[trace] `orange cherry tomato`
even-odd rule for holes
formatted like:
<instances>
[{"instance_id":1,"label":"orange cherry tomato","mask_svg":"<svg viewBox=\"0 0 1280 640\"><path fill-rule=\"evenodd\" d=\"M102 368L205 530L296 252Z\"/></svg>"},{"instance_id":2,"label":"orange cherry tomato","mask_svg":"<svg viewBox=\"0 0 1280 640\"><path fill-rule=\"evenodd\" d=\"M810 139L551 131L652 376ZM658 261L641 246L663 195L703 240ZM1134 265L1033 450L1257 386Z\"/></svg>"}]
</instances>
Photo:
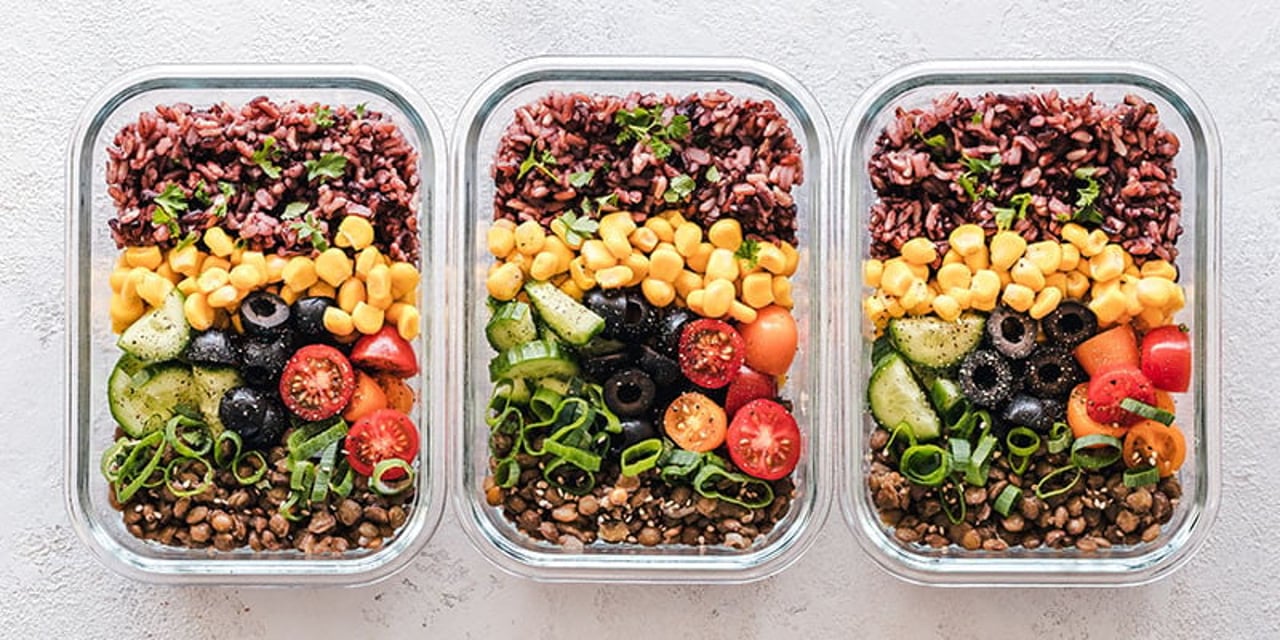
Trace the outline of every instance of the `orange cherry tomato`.
<instances>
[{"instance_id":1,"label":"orange cherry tomato","mask_svg":"<svg viewBox=\"0 0 1280 640\"><path fill-rule=\"evenodd\" d=\"M1159 422L1148 420L1144 420L1130 427L1124 439L1122 458L1127 467L1154 466L1161 477L1168 477L1177 471L1186 459L1186 440L1180 429L1174 425L1167 426Z\"/></svg>"},{"instance_id":2,"label":"orange cherry tomato","mask_svg":"<svg viewBox=\"0 0 1280 640\"><path fill-rule=\"evenodd\" d=\"M794 358L797 349L798 339L797 325L791 313L785 308L776 305L772 305L759 310L756 320L750 323L741 324L738 328L746 343L746 364L757 371L776 376L786 374Z\"/></svg>"},{"instance_id":3,"label":"orange cherry tomato","mask_svg":"<svg viewBox=\"0 0 1280 640\"><path fill-rule=\"evenodd\" d=\"M1139 368L1140 360L1138 345L1133 328L1129 324L1120 325L1096 335L1077 346L1074 351L1075 357L1087 374L1092 378L1112 368L1120 366Z\"/></svg>"},{"instance_id":4,"label":"orange cherry tomato","mask_svg":"<svg viewBox=\"0 0 1280 640\"><path fill-rule=\"evenodd\" d=\"M717 403L701 393L687 392L676 398L666 410L663 425L667 436L683 449L699 453L710 451L720 446L725 440L727 428L727 417L725 411Z\"/></svg>"},{"instance_id":5,"label":"orange cherry tomato","mask_svg":"<svg viewBox=\"0 0 1280 640\"><path fill-rule=\"evenodd\" d=\"M1074 388L1070 394L1067 406L1067 419L1074 438L1078 439L1085 436L1097 434L1112 436L1118 438L1124 438L1128 427L1102 423L1091 418L1088 411L1088 383L1082 383Z\"/></svg>"},{"instance_id":6,"label":"orange cherry tomato","mask_svg":"<svg viewBox=\"0 0 1280 640\"><path fill-rule=\"evenodd\" d=\"M349 423L353 423L376 410L387 407L387 398L386 394L373 377L361 371L355 370L355 388L351 400L342 414L344 419Z\"/></svg>"},{"instance_id":7,"label":"orange cherry tomato","mask_svg":"<svg viewBox=\"0 0 1280 640\"><path fill-rule=\"evenodd\" d=\"M388 407L407 414L411 413L415 400L415 395L413 391L405 381L391 374L379 373L374 375L374 378L384 393Z\"/></svg>"}]
</instances>

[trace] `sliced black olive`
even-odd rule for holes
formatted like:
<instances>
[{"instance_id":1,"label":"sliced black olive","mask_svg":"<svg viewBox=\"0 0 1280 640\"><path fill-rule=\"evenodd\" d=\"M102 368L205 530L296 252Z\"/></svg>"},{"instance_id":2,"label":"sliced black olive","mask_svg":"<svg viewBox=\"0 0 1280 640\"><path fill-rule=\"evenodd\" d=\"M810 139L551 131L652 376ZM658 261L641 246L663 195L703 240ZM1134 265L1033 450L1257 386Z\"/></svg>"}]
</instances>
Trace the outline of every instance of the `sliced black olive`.
<instances>
[{"instance_id":1,"label":"sliced black olive","mask_svg":"<svg viewBox=\"0 0 1280 640\"><path fill-rule=\"evenodd\" d=\"M1041 325L1051 344L1068 348L1076 346L1096 334L1098 330L1098 323L1096 315L1085 305L1076 301L1064 301L1058 307L1043 318Z\"/></svg>"},{"instance_id":2,"label":"sliced black olive","mask_svg":"<svg viewBox=\"0 0 1280 640\"><path fill-rule=\"evenodd\" d=\"M243 341L238 349L239 361L238 367L242 377L251 386L263 388L273 388L278 385L281 374L291 354L291 348L288 341L283 338L275 339L251 338Z\"/></svg>"},{"instance_id":3,"label":"sliced black olive","mask_svg":"<svg viewBox=\"0 0 1280 640\"><path fill-rule=\"evenodd\" d=\"M987 333L993 347L1006 357L1017 360L1028 356L1036 346L1036 338L1039 330L1036 321L1026 314L1015 311L1002 305L991 312L986 324Z\"/></svg>"},{"instance_id":4,"label":"sliced black olive","mask_svg":"<svg viewBox=\"0 0 1280 640\"><path fill-rule=\"evenodd\" d=\"M622 430L620 437L614 439L614 446L610 449L616 457L621 451L639 442L649 439L658 437L658 433L652 421L646 418L625 418L620 421Z\"/></svg>"},{"instance_id":5,"label":"sliced black olive","mask_svg":"<svg viewBox=\"0 0 1280 640\"><path fill-rule=\"evenodd\" d=\"M624 292L616 289L608 290L596 288L585 293L582 301L585 306L605 320L605 328L601 335L606 338L619 339L623 338L621 331L627 311L627 298Z\"/></svg>"},{"instance_id":6,"label":"sliced black olive","mask_svg":"<svg viewBox=\"0 0 1280 640\"><path fill-rule=\"evenodd\" d=\"M297 299L291 307L291 318L294 331L300 335L313 340L317 338L329 336L323 320L326 309L337 304L331 297L314 296Z\"/></svg>"},{"instance_id":7,"label":"sliced black olive","mask_svg":"<svg viewBox=\"0 0 1280 640\"><path fill-rule=\"evenodd\" d=\"M661 310L649 303L639 288L633 288L625 291L625 302L622 320L618 330L620 339L634 343L642 342L657 332L659 328L661 319Z\"/></svg>"},{"instance_id":8,"label":"sliced black olive","mask_svg":"<svg viewBox=\"0 0 1280 640\"><path fill-rule=\"evenodd\" d=\"M1018 393L1013 396L1006 405L1001 417L1012 426L1025 426L1041 432L1047 432L1052 425L1053 419L1046 411L1046 407L1041 399L1022 393Z\"/></svg>"},{"instance_id":9,"label":"sliced black olive","mask_svg":"<svg viewBox=\"0 0 1280 640\"><path fill-rule=\"evenodd\" d=\"M679 385L683 380L683 375L677 361L662 354L648 346L642 345L638 350L638 366L648 374L657 386L664 387Z\"/></svg>"},{"instance_id":10,"label":"sliced black olive","mask_svg":"<svg viewBox=\"0 0 1280 640\"><path fill-rule=\"evenodd\" d=\"M698 317L685 308L676 307L668 309L661 321L658 339L658 345L661 352L669 357L674 358L678 357L678 345L683 327L686 323Z\"/></svg>"},{"instance_id":11,"label":"sliced black olive","mask_svg":"<svg viewBox=\"0 0 1280 640\"><path fill-rule=\"evenodd\" d=\"M986 407L993 408L1010 397L1013 391L1013 377L1009 363L995 351L980 349L969 354L962 362L959 369L959 381L965 396L974 403Z\"/></svg>"},{"instance_id":12,"label":"sliced black olive","mask_svg":"<svg viewBox=\"0 0 1280 640\"><path fill-rule=\"evenodd\" d=\"M288 425L287 413L274 392L246 387L236 387L227 391L220 400L218 414L224 426L240 435L246 448L264 450L279 444L280 439Z\"/></svg>"},{"instance_id":13,"label":"sliced black olive","mask_svg":"<svg viewBox=\"0 0 1280 640\"><path fill-rule=\"evenodd\" d=\"M1073 388L1085 380L1085 374L1072 354L1067 349L1058 347L1040 347L1026 360L1027 370L1024 380L1025 388L1034 395L1043 398L1065 399Z\"/></svg>"},{"instance_id":14,"label":"sliced black olive","mask_svg":"<svg viewBox=\"0 0 1280 640\"><path fill-rule=\"evenodd\" d=\"M242 326L246 334L252 336L278 336L288 331L291 313L289 305L279 296L266 291L255 291L244 298L240 305L239 310Z\"/></svg>"},{"instance_id":15,"label":"sliced black olive","mask_svg":"<svg viewBox=\"0 0 1280 640\"><path fill-rule=\"evenodd\" d=\"M606 381L603 388L605 405L620 417L631 417L643 415L653 404L656 393L656 388L652 379L643 371L636 369L626 369L615 374Z\"/></svg>"},{"instance_id":16,"label":"sliced black olive","mask_svg":"<svg viewBox=\"0 0 1280 640\"><path fill-rule=\"evenodd\" d=\"M588 379L594 382L602 383L620 369L634 365L635 360L627 350L619 352L588 358L582 362L583 372Z\"/></svg>"},{"instance_id":17,"label":"sliced black olive","mask_svg":"<svg viewBox=\"0 0 1280 640\"><path fill-rule=\"evenodd\" d=\"M183 359L192 364L230 366L237 366L239 362L232 335L227 332L215 328L196 334L192 337L183 353Z\"/></svg>"}]
</instances>

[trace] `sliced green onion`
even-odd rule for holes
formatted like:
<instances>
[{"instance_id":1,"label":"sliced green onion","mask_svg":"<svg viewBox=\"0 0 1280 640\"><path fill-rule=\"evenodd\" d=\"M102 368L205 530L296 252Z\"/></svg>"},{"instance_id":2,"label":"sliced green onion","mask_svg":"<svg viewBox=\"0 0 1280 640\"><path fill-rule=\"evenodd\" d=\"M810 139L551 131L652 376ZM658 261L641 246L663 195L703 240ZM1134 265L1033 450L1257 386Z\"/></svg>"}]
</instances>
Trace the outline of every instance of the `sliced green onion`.
<instances>
[{"instance_id":1,"label":"sliced green onion","mask_svg":"<svg viewBox=\"0 0 1280 640\"><path fill-rule=\"evenodd\" d=\"M130 439L123 437L118 439L103 453L100 466L101 472L108 482L114 483L118 480L123 466L136 443Z\"/></svg>"},{"instance_id":2,"label":"sliced green onion","mask_svg":"<svg viewBox=\"0 0 1280 640\"><path fill-rule=\"evenodd\" d=\"M345 498L349 496L354 487L354 470L344 461L339 462L337 468L342 470L341 472L335 471L330 481L330 491L340 498ZM333 478L340 478L337 484L333 484Z\"/></svg>"},{"instance_id":3,"label":"sliced green onion","mask_svg":"<svg viewBox=\"0 0 1280 640\"><path fill-rule=\"evenodd\" d=\"M551 486L574 495L584 495L590 492L595 485L595 474L577 467L561 457L547 462L543 469L543 477Z\"/></svg>"},{"instance_id":4,"label":"sliced green onion","mask_svg":"<svg viewBox=\"0 0 1280 640\"><path fill-rule=\"evenodd\" d=\"M971 458L971 445L968 440L961 438L949 438L949 448L953 467L956 469L967 469Z\"/></svg>"},{"instance_id":5,"label":"sliced green onion","mask_svg":"<svg viewBox=\"0 0 1280 640\"><path fill-rule=\"evenodd\" d=\"M557 408L563 399L563 395L545 386L540 386L533 394L529 403L529 410L540 420L548 420L553 417Z\"/></svg>"},{"instance_id":6,"label":"sliced green onion","mask_svg":"<svg viewBox=\"0 0 1280 640\"><path fill-rule=\"evenodd\" d=\"M945 422L951 422L953 416L958 412L961 416L967 409L967 402L959 383L953 380L939 377L935 379L929 390L930 399L933 405Z\"/></svg>"},{"instance_id":7,"label":"sliced green onion","mask_svg":"<svg viewBox=\"0 0 1280 640\"><path fill-rule=\"evenodd\" d=\"M1176 418L1175 414L1158 407L1148 404L1132 398L1123 398L1120 403L1120 408L1140 416L1143 418L1156 421L1168 426L1172 424Z\"/></svg>"},{"instance_id":8,"label":"sliced green onion","mask_svg":"<svg viewBox=\"0 0 1280 640\"><path fill-rule=\"evenodd\" d=\"M370 486L373 490L381 495L387 496L396 495L403 492L413 486L415 478L414 468L407 462L399 458L388 458L377 463L374 467L370 482ZM393 470L401 470L404 474L401 479L389 482L385 479L385 475Z\"/></svg>"},{"instance_id":9,"label":"sliced green onion","mask_svg":"<svg viewBox=\"0 0 1280 640\"><path fill-rule=\"evenodd\" d=\"M1157 468L1153 467L1143 467L1141 468L1131 468L1126 470L1123 475L1123 482L1126 487L1133 488L1150 485L1157 483L1159 479L1159 473Z\"/></svg>"},{"instance_id":10,"label":"sliced green onion","mask_svg":"<svg viewBox=\"0 0 1280 640\"><path fill-rule=\"evenodd\" d=\"M655 467L663 452L663 442L657 438L651 438L632 445L620 453L621 474L628 476L636 476Z\"/></svg>"},{"instance_id":11,"label":"sliced green onion","mask_svg":"<svg viewBox=\"0 0 1280 640\"><path fill-rule=\"evenodd\" d=\"M143 438L133 447L119 471L117 478L117 500L122 504L128 502L138 491L144 487L159 466L165 450L163 443L163 433L155 431ZM149 449L154 449L145 463L139 462Z\"/></svg>"},{"instance_id":12,"label":"sliced green onion","mask_svg":"<svg viewBox=\"0 0 1280 640\"><path fill-rule=\"evenodd\" d=\"M767 482L737 472L733 472L715 464L704 464L695 477L693 484L694 490L704 497L716 499L750 509L762 508L772 503L774 496L771 485ZM719 484L727 481L734 491L728 493L720 491Z\"/></svg>"},{"instance_id":13,"label":"sliced green onion","mask_svg":"<svg viewBox=\"0 0 1280 640\"><path fill-rule=\"evenodd\" d=\"M1072 431L1068 423L1064 422L1055 422L1050 429L1047 447L1049 453L1054 454L1068 450L1072 443L1073 437Z\"/></svg>"},{"instance_id":14,"label":"sliced green onion","mask_svg":"<svg viewBox=\"0 0 1280 640\"><path fill-rule=\"evenodd\" d=\"M1015 503L1021 497L1023 492L1021 488L1010 483L1004 487L994 503L993 508L1001 515L1007 517Z\"/></svg>"},{"instance_id":15,"label":"sliced green onion","mask_svg":"<svg viewBox=\"0 0 1280 640\"><path fill-rule=\"evenodd\" d=\"M895 442L900 445L899 438L903 438L907 444L903 448L904 450L917 445L917 440L913 430L908 422L901 422L891 429L889 441L888 439L883 450L888 455L893 455Z\"/></svg>"},{"instance_id":16,"label":"sliced green onion","mask_svg":"<svg viewBox=\"0 0 1280 640\"><path fill-rule=\"evenodd\" d=\"M1019 456L1025 456L1029 457L1037 451L1041 442L1040 436L1028 427L1015 427L1008 432L1005 441L1007 448L1011 454Z\"/></svg>"},{"instance_id":17,"label":"sliced green onion","mask_svg":"<svg viewBox=\"0 0 1280 640\"><path fill-rule=\"evenodd\" d=\"M290 489L295 492L302 493L310 490L314 482L316 471L315 464L309 460L301 460L299 461L294 461L291 466Z\"/></svg>"},{"instance_id":18,"label":"sliced green onion","mask_svg":"<svg viewBox=\"0 0 1280 640\"><path fill-rule=\"evenodd\" d=\"M915 484L922 486L936 487L942 484L951 470L951 457L947 451L936 445L926 444L909 447L902 455L899 466L901 474Z\"/></svg>"},{"instance_id":19,"label":"sliced green onion","mask_svg":"<svg viewBox=\"0 0 1280 640\"><path fill-rule=\"evenodd\" d=\"M1073 465L1066 465L1051 472L1040 479L1033 488L1035 495L1041 499L1047 499L1067 492L1075 486L1084 473L1080 467ZM1072 479L1059 488L1049 490L1045 490L1046 484L1064 474L1074 472Z\"/></svg>"},{"instance_id":20,"label":"sliced green onion","mask_svg":"<svg viewBox=\"0 0 1280 640\"><path fill-rule=\"evenodd\" d=\"M291 433L286 441L291 458L297 461L307 460L322 452L332 444L342 439L348 431L348 424L340 418L331 423L311 423L300 428Z\"/></svg>"},{"instance_id":21,"label":"sliced green onion","mask_svg":"<svg viewBox=\"0 0 1280 640\"><path fill-rule=\"evenodd\" d=\"M1075 440L1071 448L1071 463L1085 470L1095 470L1104 468L1113 464L1121 459L1122 453L1122 442L1116 437L1100 434L1091 434Z\"/></svg>"},{"instance_id":22,"label":"sliced green onion","mask_svg":"<svg viewBox=\"0 0 1280 640\"><path fill-rule=\"evenodd\" d=\"M682 449L673 449L659 471L660 478L666 483L685 482L691 482L690 478L698 471L702 464L703 459L699 454Z\"/></svg>"},{"instance_id":23,"label":"sliced green onion","mask_svg":"<svg viewBox=\"0 0 1280 640\"><path fill-rule=\"evenodd\" d=\"M975 424L974 426L981 425L981 428L979 432L981 438L988 436L993 427L993 422L989 411L985 410L980 410L973 413Z\"/></svg>"},{"instance_id":24,"label":"sliced green onion","mask_svg":"<svg viewBox=\"0 0 1280 640\"><path fill-rule=\"evenodd\" d=\"M165 439L174 449L181 456L196 458L208 454L214 443L206 423L180 415L176 415L165 424Z\"/></svg>"},{"instance_id":25,"label":"sliced green onion","mask_svg":"<svg viewBox=\"0 0 1280 640\"><path fill-rule=\"evenodd\" d=\"M244 453L234 459L231 465L231 470L236 480L242 485L246 486L256 483L264 477L268 469L268 464L264 456L260 451L253 450ZM241 465L252 459L257 459L253 472L246 476L242 476L240 472Z\"/></svg>"},{"instance_id":26,"label":"sliced green onion","mask_svg":"<svg viewBox=\"0 0 1280 640\"><path fill-rule=\"evenodd\" d=\"M243 445L242 440L238 433L230 430L223 430L215 440L213 448L213 460L215 464L220 467L225 467L233 463L234 460L240 457ZM231 443L232 449L230 453L224 453L224 443Z\"/></svg>"},{"instance_id":27,"label":"sliced green onion","mask_svg":"<svg viewBox=\"0 0 1280 640\"><path fill-rule=\"evenodd\" d=\"M1029 456L1024 456L1010 455L1009 460L1010 469L1017 475L1022 475L1030 465L1031 457Z\"/></svg>"},{"instance_id":28,"label":"sliced green onion","mask_svg":"<svg viewBox=\"0 0 1280 640\"><path fill-rule=\"evenodd\" d=\"M495 485L504 488L510 488L516 485L522 471L517 460L512 456L498 461L494 470Z\"/></svg>"},{"instance_id":29,"label":"sliced green onion","mask_svg":"<svg viewBox=\"0 0 1280 640\"><path fill-rule=\"evenodd\" d=\"M985 486L989 472L992 454L998 443L997 439L984 430L983 434L979 439L978 444L965 471L965 482L974 486Z\"/></svg>"},{"instance_id":30,"label":"sliced green onion","mask_svg":"<svg viewBox=\"0 0 1280 640\"><path fill-rule=\"evenodd\" d=\"M977 418L971 407L966 407L965 412L960 415L954 422L948 425L948 431L951 436L967 439L971 437Z\"/></svg>"},{"instance_id":31,"label":"sliced green onion","mask_svg":"<svg viewBox=\"0 0 1280 640\"><path fill-rule=\"evenodd\" d=\"M950 483L951 491L955 498L954 502L958 510L953 509L952 505L947 499L945 487L939 493L939 500L943 510L949 521L953 524L959 524L964 521L967 511L967 505L964 499L964 493L959 484L955 483Z\"/></svg>"},{"instance_id":32,"label":"sliced green onion","mask_svg":"<svg viewBox=\"0 0 1280 640\"><path fill-rule=\"evenodd\" d=\"M327 500L330 480L335 466L339 442L335 441L322 452L320 461L316 468L315 479L311 488L310 499L311 504L322 504Z\"/></svg>"},{"instance_id":33,"label":"sliced green onion","mask_svg":"<svg viewBox=\"0 0 1280 640\"><path fill-rule=\"evenodd\" d=\"M287 520L294 522L300 521L302 516L294 511L300 499L301 494L296 491L291 491L286 499L278 508L278 513Z\"/></svg>"},{"instance_id":34,"label":"sliced green onion","mask_svg":"<svg viewBox=\"0 0 1280 640\"><path fill-rule=\"evenodd\" d=\"M202 458L194 457L180 457L174 459L165 467L164 476L165 485L174 496L181 498L196 495L204 491L213 484L214 469L212 465ZM174 484L173 475L175 467L183 466L195 463L205 466L202 481L194 487L188 488L181 488Z\"/></svg>"}]
</instances>

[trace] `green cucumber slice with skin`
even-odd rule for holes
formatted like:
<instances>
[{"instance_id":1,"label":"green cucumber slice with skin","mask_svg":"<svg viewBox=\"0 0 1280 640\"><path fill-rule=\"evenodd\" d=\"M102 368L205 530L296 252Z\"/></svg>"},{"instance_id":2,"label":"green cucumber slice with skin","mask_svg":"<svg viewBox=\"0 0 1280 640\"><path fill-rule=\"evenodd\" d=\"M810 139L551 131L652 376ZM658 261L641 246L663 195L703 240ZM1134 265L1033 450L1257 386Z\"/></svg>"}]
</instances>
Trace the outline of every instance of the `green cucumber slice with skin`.
<instances>
[{"instance_id":1,"label":"green cucumber slice with skin","mask_svg":"<svg viewBox=\"0 0 1280 640\"><path fill-rule=\"evenodd\" d=\"M532 310L527 303L520 301L504 303L495 310L492 317L486 325L485 330L486 336L491 346L496 350L500 352L521 344L537 339L538 333L534 320Z\"/></svg>"},{"instance_id":2,"label":"green cucumber slice with skin","mask_svg":"<svg viewBox=\"0 0 1280 640\"><path fill-rule=\"evenodd\" d=\"M604 319L549 282L541 281L530 281L524 285L524 290L528 295L538 313L542 323L552 330L562 339L570 345L579 346L585 345L594 337L603 331L605 327Z\"/></svg>"},{"instance_id":3,"label":"green cucumber slice with skin","mask_svg":"<svg viewBox=\"0 0 1280 640\"><path fill-rule=\"evenodd\" d=\"M145 313L122 333L117 342L119 348L143 361L150 362L160 362L175 359L180 355L190 339L191 329L185 318L183 307L185 296L175 288L166 297L160 306Z\"/></svg>"},{"instance_id":4,"label":"green cucumber slice with skin","mask_svg":"<svg viewBox=\"0 0 1280 640\"><path fill-rule=\"evenodd\" d=\"M578 373L578 365L569 352L553 341L538 340L520 345L501 353L491 361L489 367L491 381L496 381L515 378L535 379L547 377L570 378Z\"/></svg>"},{"instance_id":5,"label":"green cucumber slice with skin","mask_svg":"<svg viewBox=\"0 0 1280 640\"><path fill-rule=\"evenodd\" d=\"M108 404L114 419L129 436L137 438L162 428L167 421L178 413L199 415L199 395L194 378L187 367L174 361L147 366L135 357L126 354L117 363L108 380Z\"/></svg>"},{"instance_id":6,"label":"green cucumber slice with skin","mask_svg":"<svg viewBox=\"0 0 1280 640\"><path fill-rule=\"evenodd\" d=\"M197 394L200 412L214 437L218 436L225 428L219 416L219 409L222 398L228 390L244 384L243 380L237 371L230 367L193 367L191 371Z\"/></svg>"},{"instance_id":7,"label":"green cucumber slice with skin","mask_svg":"<svg viewBox=\"0 0 1280 640\"><path fill-rule=\"evenodd\" d=\"M914 364L935 369L943 369L956 365L969 353L977 347L983 336L985 325L985 316L968 312L953 322L930 316L894 318L889 324L888 333L897 351L905 358Z\"/></svg>"},{"instance_id":8,"label":"green cucumber slice with skin","mask_svg":"<svg viewBox=\"0 0 1280 640\"><path fill-rule=\"evenodd\" d=\"M868 399L872 416L885 428L892 429L899 424L906 423L919 441L935 439L941 434L941 422L922 387L913 375L911 370L900 354L886 354L872 372L868 386Z\"/></svg>"}]
</instances>

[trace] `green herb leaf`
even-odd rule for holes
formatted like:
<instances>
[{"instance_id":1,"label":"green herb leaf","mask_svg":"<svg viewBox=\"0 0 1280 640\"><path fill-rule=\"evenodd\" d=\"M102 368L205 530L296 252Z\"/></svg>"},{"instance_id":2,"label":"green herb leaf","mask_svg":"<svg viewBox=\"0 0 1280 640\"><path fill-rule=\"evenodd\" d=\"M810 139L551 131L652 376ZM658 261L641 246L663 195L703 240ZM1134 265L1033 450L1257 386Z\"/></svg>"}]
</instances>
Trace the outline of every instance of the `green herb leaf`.
<instances>
[{"instance_id":1,"label":"green herb leaf","mask_svg":"<svg viewBox=\"0 0 1280 640\"><path fill-rule=\"evenodd\" d=\"M358 118L364 118L366 111L367 107L367 103L358 103L354 110L355 116Z\"/></svg>"},{"instance_id":2,"label":"green herb leaf","mask_svg":"<svg viewBox=\"0 0 1280 640\"><path fill-rule=\"evenodd\" d=\"M932 149L937 150L945 150L947 146L947 141L946 136L940 133L926 138L921 130L917 128L913 130L913 134L925 144Z\"/></svg>"},{"instance_id":3,"label":"green herb leaf","mask_svg":"<svg viewBox=\"0 0 1280 640\"><path fill-rule=\"evenodd\" d=\"M962 155L960 160L966 167L969 172L975 175L980 175L992 172L1001 165L999 153L993 155L987 160Z\"/></svg>"},{"instance_id":4,"label":"green herb leaf","mask_svg":"<svg viewBox=\"0 0 1280 640\"><path fill-rule=\"evenodd\" d=\"M207 207L212 204L206 182L202 179L193 191L192 198L202 205Z\"/></svg>"},{"instance_id":5,"label":"green herb leaf","mask_svg":"<svg viewBox=\"0 0 1280 640\"><path fill-rule=\"evenodd\" d=\"M280 219L290 220L290 228L297 232L299 239L308 240L317 251L323 252L329 248L328 242L314 213L309 210L309 204L305 202L292 202L287 205Z\"/></svg>"},{"instance_id":6,"label":"green herb leaf","mask_svg":"<svg viewBox=\"0 0 1280 640\"><path fill-rule=\"evenodd\" d=\"M333 118L333 113L330 107L326 105L323 105L318 107L312 118L313 123L320 128L325 129L332 127L335 122Z\"/></svg>"},{"instance_id":7,"label":"green herb leaf","mask_svg":"<svg viewBox=\"0 0 1280 640\"><path fill-rule=\"evenodd\" d=\"M230 200L235 194L234 186L229 183L219 180L218 185L221 196L214 200L214 205L211 212L213 216L220 218L224 218L228 210L228 205Z\"/></svg>"},{"instance_id":8,"label":"green herb leaf","mask_svg":"<svg viewBox=\"0 0 1280 640\"><path fill-rule=\"evenodd\" d=\"M1027 208L1032 202L1032 196L1028 193L1019 193L1013 195L1010 199L1010 207L994 207L996 227L1001 230L1006 230L1010 228L1015 220L1021 220L1025 218Z\"/></svg>"},{"instance_id":9,"label":"green herb leaf","mask_svg":"<svg viewBox=\"0 0 1280 640\"><path fill-rule=\"evenodd\" d=\"M705 178L708 183L717 184L721 181L721 176L717 168L713 165L708 168L705 173Z\"/></svg>"},{"instance_id":10,"label":"green herb leaf","mask_svg":"<svg viewBox=\"0 0 1280 640\"><path fill-rule=\"evenodd\" d=\"M556 166L556 161L554 155L548 150L544 150L538 155L535 144L531 144L528 155L525 160L521 163L518 174L517 179L523 179L531 170L536 169L540 171L550 179L554 181L558 180L557 176L547 167L549 166Z\"/></svg>"},{"instance_id":11,"label":"green herb leaf","mask_svg":"<svg viewBox=\"0 0 1280 640\"><path fill-rule=\"evenodd\" d=\"M318 160L303 161L308 172L307 177L308 181L315 180L318 176L333 179L341 178L347 165L347 158L339 153L331 152L322 155Z\"/></svg>"},{"instance_id":12,"label":"green herb leaf","mask_svg":"<svg viewBox=\"0 0 1280 640\"><path fill-rule=\"evenodd\" d=\"M1103 220L1102 214L1096 207L1096 202L1100 195L1100 183L1093 177L1097 171L1097 167L1080 167L1074 171L1073 176L1086 182L1085 186L1077 189L1077 200L1075 204L1076 209L1070 219L1077 222L1092 224L1100 224Z\"/></svg>"},{"instance_id":13,"label":"green herb leaf","mask_svg":"<svg viewBox=\"0 0 1280 640\"><path fill-rule=\"evenodd\" d=\"M278 179L281 172L281 168L274 164L274 159L281 153L277 146L277 140L272 136L268 136L263 139L261 148L253 152L251 156L251 161L261 168L264 173L273 179Z\"/></svg>"},{"instance_id":14,"label":"green herb leaf","mask_svg":"<svg viewBox=\"0 0 1280 640\"><path fill-rule=\"evenodd\" d=\"M192 230L176 245L175 249L180 250L192 245L200 239L201 233L198 231Z\"/></svg>"},{"instance_id":15,"label":"green herb leaf","mask_svg":"<svg viewBox=\"0 0 1280 640\"><path fill-rule=\"evenodd\" d=\"M587 170L589 171L574 172L569 175L569 184L575 188L581 188L587 186L591 182L594 177L594 170Z\"/></svg>"},{"instance_id":16,"label":"green herb leaf","mask_svg":"<svg viewBox=\"0 0 1280 640\"><path fill-rule=\"evenodd\" d=\"M670 155L673 149L667 142L660 138L656 137L651 137L648 142L648 145L656 158L664 160Z\"/></svg>"},{"instance_id":17,"label":"green herb leaf","mask_svg":"<svg viewBox=\"0 0 1280 640\"><path fill-rule=\"evenodd\" d=\"M664 194L664 200L668 203L674 203L684 200L693 192L696 187L696 183L690 176L683 174L672 177Z\"/></svg>"},{"instance_id":18,"label":"green herb leaf","mask_svg":"<svg viewBox=\"0 0 1280 640\"><path fill-rule=\"evenodd\" d=\"M228 199L235 196L235 190L234 185L224 181L221 181L218 183L219 189L224 196Z\"/></svg>"},{"instance_id":19,"label":"green herb leaf","mask_svg":"<svg viewBox=\"0 0 1280 640\"><path fill-rule=\"evenodd\" d=\"M760 245L758 241L751 238L747 238L742 241L734 255L739 258L746 260L751 267L755 267L758 262L760 249Z\"/></svg>"},{"instance_id":20,"label":"green herb leaf","mask_svg":"<svg viewBox=\"0 0 1280 640\"><path fill-rule=\"evenodd\" d=\"M181 236L181 228L178 220L182 213L188 210L188 202L184 191L178 185L171 183L166 186L165 190L154 198L156 206L152 213L152 223L167 226L172 237Z\"/></svg>"},{"instance_id":21,"label":"green herb leaf","mask_svg":"<svg viewBox=\"0 0 1280 640\"><path fill-rule=\"evenodd\" d=\"M589 218L586 211L580 216L571 211L566 211L557 218L566 226L566 239L570 244L578 245L594 236L599 227L598 221ZM588 206L584 202L584 209Z\"/></svg>"},{"instance_id":22,"label":"green herb leaf","mask_svg":"<svg viewBox=\"0 0 1280 640\"><path fill-rule=\"evenodd\" d=\"M691 129L688 117L684 115L674 115L672 120L659 135L669 140L682 140L690 135Z\"/></svg>"},{"instance_id":23,"label":"green herb leaf","mask_svg":"<svg viewBox=\"0 0 1280 640\"><path fill-rule=\"evenodd\" d=\"M982 124L984 117L984 113L981 111L976 111L970 118L970 122L975 125Z\"/></svg>"},{"instance_id":24,"label":"green herb leaf","mask_svg":"<svg viewBox=\"0 0 1280 640\"><path fill-rule=\"evenodd\" d=\"M650 108L638 107L630 111L620 110L615 113L614 122L622 128L615 138L615 144L633 141L645 142L657 158L664 159L669 156L673 149L670 142L688 138L692 130L687 116L675 115L667 125L661 125L661 119L664 108L660 105Z\"/></svg>"},{"instance_id":25,"label":"green herb leaf","mask_svg":"<svg viewBox=\"0 0 1280 640\"><path fill-rule=\"evenodd\" d=\"M979 198L976 188L976 182L970 174L964 173L957 177L956 181L964 190L971 202L977 202Z\"/></svg>"},{"instance_id":26,"label":"green herb leaf","mask_svg":"<svg viewBox=\"0 0 1280 640\"><path fill-rule=\"evenodd\" d=\"M617 208L618 204L618 199L616 193L611 193L606 195L595 198L595 202L597 209L599 209L607 206L613 208Z\"/></svg>"},{"instance_id":27,"label":"green herb leaf","mask_svg":"<svg viewBox=\"0 0 1280 640\"><path fill-rule=\"evenodd\" d=\"M299 201L290 203L286 207L281 217L283 220L290 220L298 218L304 214L309 210L309 203Z\"/></svg>"}]
</instances>

